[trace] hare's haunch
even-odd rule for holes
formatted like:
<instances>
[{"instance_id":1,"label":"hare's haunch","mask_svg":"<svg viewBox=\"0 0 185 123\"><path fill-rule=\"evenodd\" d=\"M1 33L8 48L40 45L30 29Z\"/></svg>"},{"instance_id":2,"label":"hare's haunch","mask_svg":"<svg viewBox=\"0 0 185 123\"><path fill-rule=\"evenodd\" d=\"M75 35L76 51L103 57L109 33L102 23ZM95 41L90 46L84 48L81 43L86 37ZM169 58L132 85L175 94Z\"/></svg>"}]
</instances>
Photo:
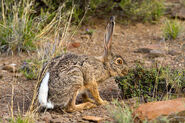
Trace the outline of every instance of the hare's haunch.
<instances>
[{"instance_id":1,"label":"hare's haunch","mask_svg":"<svg viewBox=\"0 0 185 123\"><path fill-rule=\"evenodd\" d=\"M107 101L102 100L99 94L98 89L98 85L103 82L107 79L113 76L124 75L127 71L127 65L124 59L120 55L116 55L111 52L111 46L112 36L115 24L115 18L111 17L107 26L105 35L104 44L104 51L103 55L99 57L95 57L70 53L63 54L53 59L48 63L48 67L45 76L40 85L38 99L41 106L52 109L56 107L59 107L69 112L85 109L88 109L96 106L96 103L100 105L107 104ZM76 105L76 98L79 93L81 93L84 100L84 103ZM86 90L90 92L94 98L95 102L87 96Z\"/></svg>"}]
</instances>

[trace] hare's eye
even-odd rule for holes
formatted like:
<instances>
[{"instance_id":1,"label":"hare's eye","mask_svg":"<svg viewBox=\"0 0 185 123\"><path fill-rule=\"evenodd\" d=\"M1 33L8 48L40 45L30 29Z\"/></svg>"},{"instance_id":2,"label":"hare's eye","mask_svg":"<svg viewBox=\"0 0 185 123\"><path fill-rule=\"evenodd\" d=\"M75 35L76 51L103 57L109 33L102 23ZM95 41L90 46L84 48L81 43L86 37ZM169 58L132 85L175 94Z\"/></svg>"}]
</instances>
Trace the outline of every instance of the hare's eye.
<instances>
[{"instance_id":1,"label":"hare's eye","mask_svg":"<svg viewBox=\"0 0 185 123\"><path fill-rule=\"evenodd\" d=\"M123 61L121 59L117 59L116 62L118 64L123 64Z\"/></svg>"}]
</instances>

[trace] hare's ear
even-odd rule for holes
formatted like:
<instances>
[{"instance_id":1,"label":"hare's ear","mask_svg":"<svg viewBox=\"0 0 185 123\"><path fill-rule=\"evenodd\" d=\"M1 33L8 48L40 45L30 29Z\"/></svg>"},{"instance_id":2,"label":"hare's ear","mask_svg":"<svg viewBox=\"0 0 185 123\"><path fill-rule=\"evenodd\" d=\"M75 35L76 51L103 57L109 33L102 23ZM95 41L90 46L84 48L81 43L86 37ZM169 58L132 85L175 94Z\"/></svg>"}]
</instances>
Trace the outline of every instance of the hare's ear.
<instances>
[{"instance_id":1,"label":"hare's ear","mask_svg":"<svg viewBox=\"0 0 185 123\"><path fill-rule=\"evenodd\" d=\"M106 28L106 30L104 40L104 52L103 57L104 61L107 61L108 60L108 56L109 56L111 52L111 48L112 36L115 24L115 17L113 16L111 17L110 18L110 19Z\"/></svg>"}]
</instances>

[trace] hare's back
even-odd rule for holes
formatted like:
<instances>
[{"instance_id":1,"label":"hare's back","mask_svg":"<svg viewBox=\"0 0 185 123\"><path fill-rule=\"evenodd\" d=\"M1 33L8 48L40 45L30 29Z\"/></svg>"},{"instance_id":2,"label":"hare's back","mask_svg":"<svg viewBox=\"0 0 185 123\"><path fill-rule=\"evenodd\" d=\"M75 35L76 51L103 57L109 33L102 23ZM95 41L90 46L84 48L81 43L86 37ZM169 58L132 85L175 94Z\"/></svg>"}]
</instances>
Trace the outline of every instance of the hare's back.
<instances>
[{"instance_id":1,"label":"hare's back","mask_svg":"<svg viewBox=\"0 0 185 123\"><path fill-rule=\"evenodd\" d=\"M70 53L67 53L63 54L59 56L58 56L53 59L52 60L49 66L49 70L52 71L66 69L71 67L75 65L76 66L77 66L83 63L84 60L87 59L87 56L81 55Z\"/></svg>"}]
</instances>

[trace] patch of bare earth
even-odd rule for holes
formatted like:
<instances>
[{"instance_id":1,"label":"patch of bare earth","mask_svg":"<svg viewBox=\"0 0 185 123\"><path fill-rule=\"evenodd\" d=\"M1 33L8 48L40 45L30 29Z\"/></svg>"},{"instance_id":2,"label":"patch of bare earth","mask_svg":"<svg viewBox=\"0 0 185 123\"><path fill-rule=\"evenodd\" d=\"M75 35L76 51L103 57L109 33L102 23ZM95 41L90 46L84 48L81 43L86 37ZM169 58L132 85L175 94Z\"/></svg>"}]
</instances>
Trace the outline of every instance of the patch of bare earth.
<instances>
[{"instance_id":1,"label":"patch of bare earth","mask_svg":"<svg viewBox=\"0 0 185 123\"><path fill-rule=\"evenodd\" d=\"M155 62L172 67L184 69L185 67L185 62L183 46L185 46L185 37L181 36L181 37L175 40L164 41L162 37L162 24L164 20L161 20L159 24L146 24L138 23L134 25L130 25L124 26L125 25L116 24L115 30L112 43L113 52L120 54L127 62L130 67L133 67L137 61L142 61L145 65L149 67L155 63ZM37 82L34 80L28 80L22 76L14 77L14 73L9 72L5 70L0 70L0 73L3 76L0 79L0 116L4 119L10 116L11 100L13 99L14 106L13 105L15 115L19 112L25 112L28 108L32 98L34 85ZM89 55L98 56L103 53L103 44L106 21L95 19L91 20L95 25L90 24L82 27L76 35L72 38L71 43L77 43L78 45L75 49L74 46L69 48L68 50L79 54L85 54ZM113 121L106 106L100 106L88 110L84 110L80 112L68 113L58 113L54 111L50 111L45 114L41 113L40 117L37 122L53 122L62 121L66 123L71 122L75 123L78 122L89 122L82 119L82 117L88 115L92 116L96 116L104 118L104 121ZM102 98L110 101L121 96L118 88L112 77L104 83L99 87L100 93ZM3 67L3 64L8 64L13 63L18 65L18 68L21 64L21 60L26 59L27 56L8 56L0 55L0 69ZM150 50L158 51L156 52L162 55L157 55L152 56L151 52L147 53L139 52L136 51L143 48L147 48ZM93 29L94 33L91 35L85 34L86 29ZM12 84L14 88L14 94L13 98L12 97Z\"/></svg>"}]
</instances>

